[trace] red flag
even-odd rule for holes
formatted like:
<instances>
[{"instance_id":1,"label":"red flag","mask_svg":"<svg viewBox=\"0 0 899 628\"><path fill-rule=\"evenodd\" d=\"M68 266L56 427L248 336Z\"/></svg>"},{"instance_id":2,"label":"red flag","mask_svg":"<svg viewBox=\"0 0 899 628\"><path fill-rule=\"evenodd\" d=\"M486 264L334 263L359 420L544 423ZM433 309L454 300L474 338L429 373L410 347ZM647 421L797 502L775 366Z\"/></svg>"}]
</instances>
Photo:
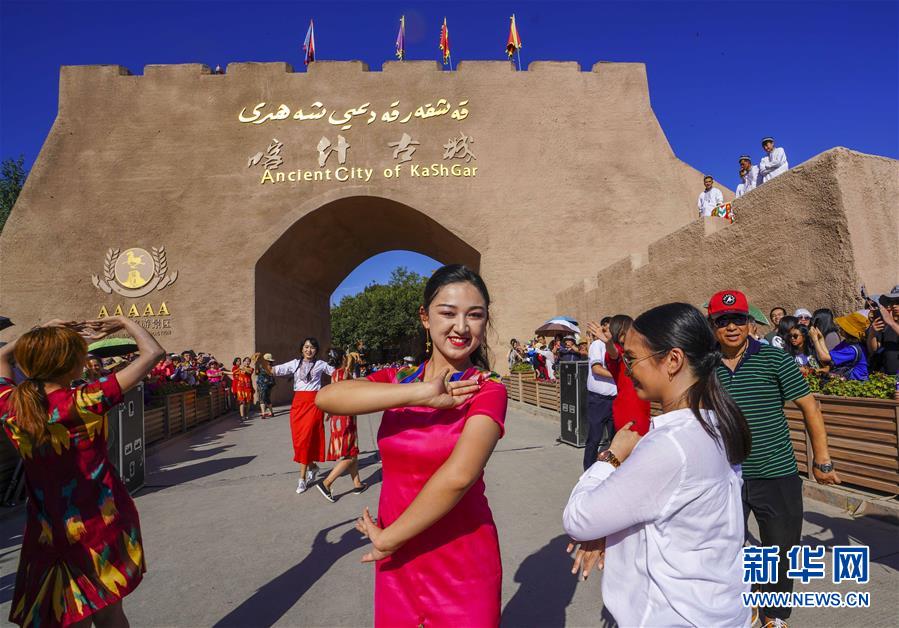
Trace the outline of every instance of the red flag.
<instances>
[{"instance_id":1,"label":"red flag","mask_svg":"<svg viewBox=\"0 0 899 628\"><path fill-rule=\"evenodd\" d=\"M506 49L507 53L510 58L522 47L522 43L516 25L514 13L509 20L511 20L510 31Z\"/></svg>"},{"instance_id":2,"label":"red flag","mask_svg":"<svg viewBox=\"0 0 899 628\"><path fill-rule=\"evenodd\" d=\"M450 43L448 34L448 30L446 18L444 18L444 22L441 28L440 40L439 47L443 54L443 64L446 66L451 55L450 50Z\"/></svg>"},{"instance_id":3,"label":"red flag","mask_svg":"<svg viewBox=\"0 0 899 628\"><path fill-rule=\"evenodd\" d=\"M315 46L314 27L313 20L310 20L310 24L304 41L303 48L305 52L304 61L305 65L315 61Z\"/></svg>"}]
</instances>

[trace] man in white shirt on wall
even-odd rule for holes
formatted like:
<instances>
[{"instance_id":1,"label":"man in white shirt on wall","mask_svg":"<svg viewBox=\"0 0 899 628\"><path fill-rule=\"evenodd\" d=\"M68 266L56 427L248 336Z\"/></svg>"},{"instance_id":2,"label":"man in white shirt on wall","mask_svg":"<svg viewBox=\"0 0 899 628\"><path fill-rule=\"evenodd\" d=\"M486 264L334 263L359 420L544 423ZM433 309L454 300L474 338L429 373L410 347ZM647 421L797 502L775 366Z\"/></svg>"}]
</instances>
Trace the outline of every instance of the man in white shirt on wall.
<instances>
[{"instance_id":1,"label":"man in white shirt on wall","mask_svg":"<svg viewBox=\"0 0 899 628\"><path fill-rule=\"evenodd\" d=\"M762 141L762 146L767 154L761 160L758 167L759 174L762 178L762 182L767 182L783 173L787 171L789 167L786 154L782 147L775 147L773 137L765 137Z\"/></svg>"},{"instance_id":2,"label":"man in white shirt on wall","mask_svg":"<svg viewBox=\"0 0 899 628\"><path fill-rule=\"evenodd\" d=\"M713 177L706 175L703 180L705 189L699 196L698 201L698 206L700 217L708 217L712 216L715 209L718 205L724 203L724 199L720 190L713 187L714 180Z\"/></svg>"},{"instance_id":3,"label":"man in white shirt on wall","mask_svg":"<svg viewBox=\"0 0 899 628\"><path fill-rule=\"evenodd\" d=\"M735 197L739 198L755 188L758 183L759 171L758 167L753 165L749 155L743 155L739 158L741 182L737 187Z\"/></svg>"},{"instance_id":4,"label":"man in white shirt on wall","mask_svg":"<svg viewBox=\"0 0 899 628\"><path fill-rule=\"evenodd\" d=\"M614 426L612 418L612 405L617 393L617 388L610 372L605 367L606 344L598 338L598 330L594 329L595 323L589 323L588 332L593 340L588 349L588 357L590 368L587 381L587 405L588 431L583 460L584 470L588 469L596 460L597 452L608 448L614 433ZM611 317L605 317L600 321L599 329L607 335Z\"/></svg>"}]
</instances>

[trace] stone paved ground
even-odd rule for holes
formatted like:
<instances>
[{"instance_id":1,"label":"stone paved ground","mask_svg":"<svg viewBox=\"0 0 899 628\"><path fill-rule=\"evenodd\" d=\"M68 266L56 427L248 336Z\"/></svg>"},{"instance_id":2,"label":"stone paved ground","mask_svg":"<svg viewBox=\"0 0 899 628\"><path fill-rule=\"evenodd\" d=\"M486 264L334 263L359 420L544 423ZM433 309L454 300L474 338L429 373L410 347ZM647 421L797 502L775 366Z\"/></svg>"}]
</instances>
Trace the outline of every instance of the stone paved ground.
<instances>
[{"instance_id":1,"label":"stone paved ground","mask_svg":"<svg viewBox=\"0 0 899 628\"><path fill-rule=\"evenodd\" d=\"M137 496L149 569L143 584L124 603L134 626L365 626L371 624L372 567L358 564L365 545L351 526L364 505L377 506L381 470L372 444L378 417L363 417L359 427L364 478L374 485L364 496L343 495L336 504L329 504L314 490L298 496L286 411L283 407L273 421L254 419L244 424L230 416L152 451L147 486ZM560 526L561 511L579 474L581 451L556 443L557 425L520 409L512 409L507 420L508 430L487 468L488 494L500 533L504 565L503 622L505 626L588 626L602 623L599 576L580 584L568 575L570 560L563 552L566 541ZM828 545L854 543L872 545L871 585L864 587L816 583L809 590L871 590L872 608L865 610L797 610L791 626L895 626L899 611L899 543L895 526L865 517L856 521L831 506L807 500L803 541ZM23 521L21 514L0 519L0 617L8 616ZM348 478L334 486L337 496L351 487Z\"/></svg>"}]
</instances>

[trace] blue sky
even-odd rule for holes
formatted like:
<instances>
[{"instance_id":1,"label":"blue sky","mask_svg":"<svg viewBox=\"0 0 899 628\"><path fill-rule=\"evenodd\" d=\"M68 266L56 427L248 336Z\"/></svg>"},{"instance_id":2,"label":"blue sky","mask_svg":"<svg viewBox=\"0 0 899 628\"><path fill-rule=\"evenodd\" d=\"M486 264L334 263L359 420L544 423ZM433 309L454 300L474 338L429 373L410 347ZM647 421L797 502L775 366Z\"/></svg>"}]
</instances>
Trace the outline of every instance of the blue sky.
<instances>
[{"instance_id":1,"label":"blue sky","mask_svg":"<svg viewBox=\"0 0 899 628\"><path fill-rule=\"evenodd\" d=\"M447 16L454 59L503 59L510 15L515 12L523 44L521 60L577 60L588 70L596 60L646 62L653 108L677 156L734 189L738 156L745 151L760 158L759 138L773 134L785 148L792 165L836 145L899 159L899 2L828 1L608 2L521 1L517 2L230 2L216 1L144 2L20 2L0 0L0 159L24 154L28 166L33 162L55 117L60 64L122 64L138 75L146 64L200 62L213 66L236 61L288 61L299 71L303 67L301 46L310 17L315 19L319 59L362 59L374 70L392 58L399 16L406 14L408 59L437 59L440 23ZM335 298L375 280L382 282L397 263L427 274L435 263L417 254L396 252L371 259L350 275L335 294Z\"/></svg>"}]
</instances>

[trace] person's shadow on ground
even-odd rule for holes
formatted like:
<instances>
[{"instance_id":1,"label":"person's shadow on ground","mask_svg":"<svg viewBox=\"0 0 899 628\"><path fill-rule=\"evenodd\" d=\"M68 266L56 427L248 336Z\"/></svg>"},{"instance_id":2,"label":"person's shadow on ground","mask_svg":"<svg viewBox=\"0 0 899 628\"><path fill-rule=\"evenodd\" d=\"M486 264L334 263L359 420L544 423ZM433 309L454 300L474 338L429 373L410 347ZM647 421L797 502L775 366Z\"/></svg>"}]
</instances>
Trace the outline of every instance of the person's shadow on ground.
<instances>
[{"instance_id":1,"label":"person's shadow on ground","mask_svg":"<svg viewBox=\"0 0 899 628\"><path fill-rule=\"evenodd\" d=\"M502 613L502 625L510 627L532 627L561 626L565 625L567 607L573 598L577 582L577 577L571 574L572 560L565 551L570 538L565 535L558 535L538 551L525 559L518 568L514 578L520 585L514 596L506 605Z\"/></svg>"},{"instance_id":2,"label":"person's shadow on ground","mask_svg":"<svg viewBox=\"0 0 899 628\"><path fill-rule=\"evenodd\" d=\"M304 559L263 586L231 612L214 625L218 627L271 626L301 599L311 586L323 576L335 562L345 555L362 547L368 543L353 526L346 530L337 542L328 542L327 533L355 521L351 519L331 526L320 531L314 539L311 550Z\"/></svg>"}]
</instances>

